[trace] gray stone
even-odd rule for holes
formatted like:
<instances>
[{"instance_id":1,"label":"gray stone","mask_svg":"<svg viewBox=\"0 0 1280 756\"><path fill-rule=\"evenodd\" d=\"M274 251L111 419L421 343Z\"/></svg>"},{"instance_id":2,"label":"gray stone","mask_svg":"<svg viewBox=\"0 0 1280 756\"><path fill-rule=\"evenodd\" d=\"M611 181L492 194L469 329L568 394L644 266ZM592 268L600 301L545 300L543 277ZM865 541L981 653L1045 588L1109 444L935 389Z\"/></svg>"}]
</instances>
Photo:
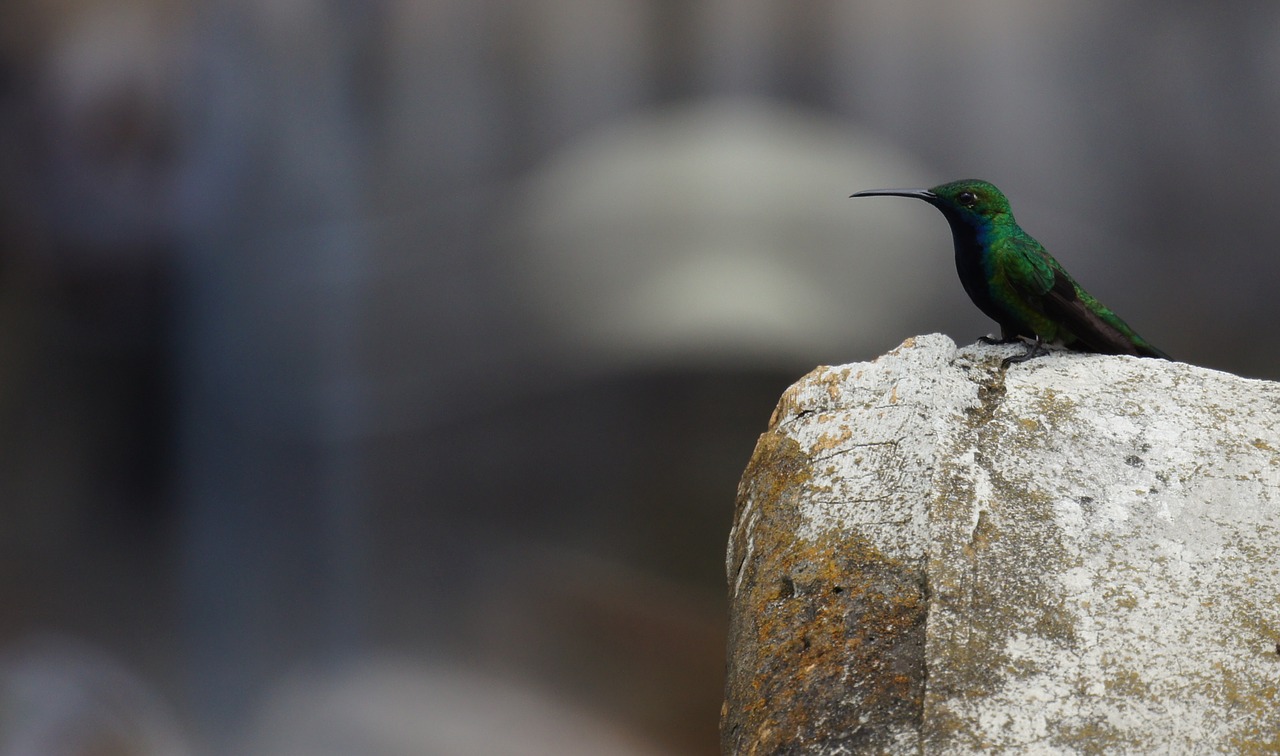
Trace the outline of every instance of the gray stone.
<instances>
[{"instance_id":1,"label":"gray stone","mask_svg":"<svg viewBox=\"0 0 1280 756\"><path fill-rule=\"evenodd\" d=\"M1174 362L1059 352L1005 369L1000 362L1022 346L956 346L943 335L918 336L871 363L819 368L786 391L742 479L727 561L731 603L729 670L721 739L725 753L966 753L970 752L1103 753L1272 752L1280 747L1280 414L1280 385Z\"/></svg>"}]
</instances>

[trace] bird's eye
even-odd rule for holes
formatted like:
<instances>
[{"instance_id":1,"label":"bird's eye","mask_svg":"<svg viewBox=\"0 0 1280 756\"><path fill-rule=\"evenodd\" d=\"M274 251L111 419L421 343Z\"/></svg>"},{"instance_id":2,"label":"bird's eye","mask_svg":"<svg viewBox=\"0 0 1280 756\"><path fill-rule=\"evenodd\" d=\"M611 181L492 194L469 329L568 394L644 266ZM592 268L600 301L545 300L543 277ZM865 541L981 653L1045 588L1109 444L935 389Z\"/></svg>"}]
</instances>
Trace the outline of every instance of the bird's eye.
<instances>
[{"instance_id":1,"label":"bird's eye","mask_svg":"<svg viewBox=\"0 0 1280 756\"><path fill-rule=\"evenodd\" d=\"M962 191L957 195L957 199L960 204L966 207L973 207L977 201L977 195L971 191Z\"/></svg>"}]
</instances>

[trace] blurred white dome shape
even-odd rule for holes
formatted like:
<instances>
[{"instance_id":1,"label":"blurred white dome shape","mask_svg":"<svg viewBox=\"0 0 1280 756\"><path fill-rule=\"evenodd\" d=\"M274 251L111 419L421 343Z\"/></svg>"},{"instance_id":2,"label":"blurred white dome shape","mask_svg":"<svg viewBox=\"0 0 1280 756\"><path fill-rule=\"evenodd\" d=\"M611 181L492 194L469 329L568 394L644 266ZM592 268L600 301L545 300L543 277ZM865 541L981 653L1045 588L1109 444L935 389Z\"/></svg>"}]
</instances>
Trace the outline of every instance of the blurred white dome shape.
<instances>
[{"instance_id":1,"label":"blurred white dome shape","mask_svg":"<svg viewBox=\"0 0 1280 756\"><path fill-rule=\"evenodd\" d=\"M0 653L0 756L56 756L64 754L132 754L136 756L186 756L191 753L172 710L136 673L98 649L75 639L53 635L37 635L6 646Z\"/></svg>"},{"instance_id":2,"label":"blurred white dome shape","mask_svg":"<svg viewBox=\"0 0 1280 756\"><path fill-rule=\"evenodd\" d=\"M301 670L279 681L268 694L244 745L235 752L259 756L385 756L408 754L441 754L449 756L659 756L663 751L614 724L562 702L551 692L521 683L496 679L474 671L405 659L369 657L329 670Z\"/></svg>"},{"instance_id":3,"label":"blurred white dome shape","mask_svg":"<svg viewBox=\"0 0 1280 756\"><path fill-rule=\"evenodd\" d=\"M673 108L622 122L569 147L529 179L518 199L508 241L516 245L512 271L554 344L598 360L633 362L733 363L747 361L843 361L880 352L910 335L947 286L956 286L947 227L920 203L847 199L857 189L932 184L926 171L897 149L862 134L845 122L764 100L724 98Z\"/></svg>"}]
</instances>

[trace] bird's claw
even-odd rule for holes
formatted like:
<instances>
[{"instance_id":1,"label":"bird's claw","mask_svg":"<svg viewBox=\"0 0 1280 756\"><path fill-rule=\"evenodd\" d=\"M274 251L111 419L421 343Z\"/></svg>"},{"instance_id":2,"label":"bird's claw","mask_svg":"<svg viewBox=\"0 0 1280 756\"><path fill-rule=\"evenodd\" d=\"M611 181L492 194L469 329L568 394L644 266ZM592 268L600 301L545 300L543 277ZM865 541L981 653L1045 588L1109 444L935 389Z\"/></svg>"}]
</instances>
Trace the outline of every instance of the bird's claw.
<instances>
[{"instance_id":1,"label":"bird's claw","mask_svg":"<svg viewBox=\"0 0 1280 756\"><path fill-rule=\"evenodd\" d=\"M1037 337L1034 342L1029 343L1026 350L1023 354L1010 356L1002 361L1002 369L1008 368L1012 364L1022 363L1034 358L1048 353L1048 349L1041 338Z\"/></svg>"}]
</instances>

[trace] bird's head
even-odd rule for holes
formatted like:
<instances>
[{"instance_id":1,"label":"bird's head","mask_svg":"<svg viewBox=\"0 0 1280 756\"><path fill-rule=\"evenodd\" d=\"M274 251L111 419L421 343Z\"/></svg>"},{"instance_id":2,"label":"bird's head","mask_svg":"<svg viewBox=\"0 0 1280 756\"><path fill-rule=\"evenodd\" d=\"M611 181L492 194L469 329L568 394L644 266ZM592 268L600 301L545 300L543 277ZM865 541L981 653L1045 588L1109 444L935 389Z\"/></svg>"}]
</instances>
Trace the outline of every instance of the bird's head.
<instances>
[{"instance_id":1,"label":"bird's head","mask_svg":"<svg viewBox=\"0 0 1280 756\"><path fill-rule=\"evenodd\" d=\"M953 225L961 223L977 228L1000 223L1013 223L1013 218L1008 200L997 187L986 181L974 179L965 179L936 186L930 189L893 189L871 190L855 193L852 197L869 196L903 196L921 199L937 207Z\"/></svg>"}]
</instances>

